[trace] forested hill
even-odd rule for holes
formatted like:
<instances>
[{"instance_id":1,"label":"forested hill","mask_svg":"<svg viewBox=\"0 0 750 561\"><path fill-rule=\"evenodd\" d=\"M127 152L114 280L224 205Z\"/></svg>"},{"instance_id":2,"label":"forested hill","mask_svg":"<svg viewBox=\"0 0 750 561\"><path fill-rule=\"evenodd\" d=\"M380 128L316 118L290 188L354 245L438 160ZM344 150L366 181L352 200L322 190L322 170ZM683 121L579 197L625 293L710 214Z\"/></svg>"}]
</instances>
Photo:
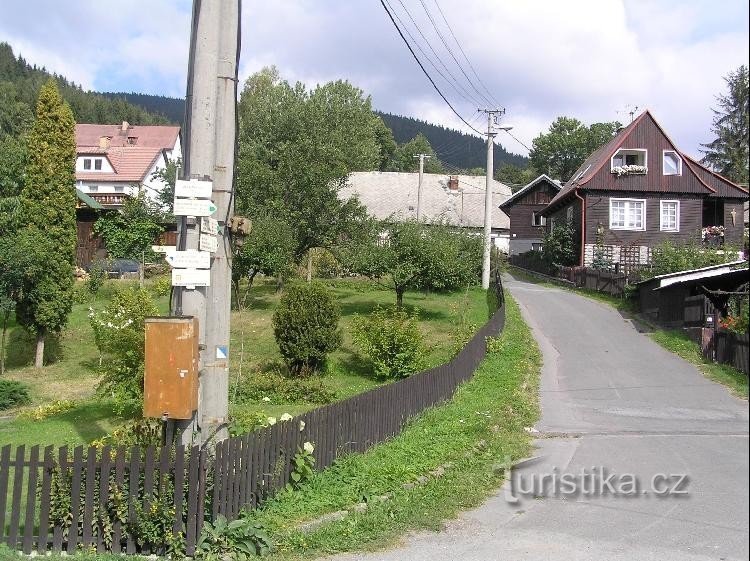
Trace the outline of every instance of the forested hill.
<instances>
[{"instance_id":1,"label":"forested hill","mask_svg":"<svg viewBox=\"0 0 750 561\"><path fill-rule=\"evenodd\" d=\"M483 168L486 164L486 152L484 139L412 118L380 112L376 112L393 132L394 138L399 145L406 143L421 133L426 137L441 160L450 165L462 169ZM122 98L151 112L164 115L172 122L181 122L184 114L184 99L134 93L116 92L106 92L101 95L113 98ZM524 168L527 164L527 158L509 152L496 144L494 158L496 168L505 163L511 163Z\"/></svg>"},{"instance_id":2,"label":"forested hill","mask_svg":"<svg viewBox=\"0 0 750 561\"><path fill-rule=\"evenodd\" d=\"M98 93L83 90L80 86L61 76L48 72L45 68L31 65L20 56L16 57L10 45L0 41L0 138L4 135L16 136L25 130L33 121L38 92L42 85L52 76L56 79L62 96L70 105L77 123L116 123L124 121L134 124L165 124L169 122L166 117L153 114L142 107L129 103L121 97L110 98Z\"/></svg>"},{"instance_id":3,"label":"forested hill","mask_svg":"<svg viewBox=\"0 0 750 561\"><path fill-rule=\"evenodd\" d=\"M478 137L409 117L395 115L387 113L377 112L392 131L397 144L402 144L409 141L420 133L426 137L441 161L461 169L484 168L486 164L486 140ZM496 141L494 152L494 163L496 170L503 164L509 163L524 168L527 164L527 158L523 156L509 152Z\"/></svg>"},{"instance_id":4,"label":"forested hill","mask_svg":"<svg viewBox=\"0 0 750 561\"><path fill-rule=\"evenodd\" d=\"M102 92L101 95L113 99L121 98L146 110L151 113L163 115L171 122L177 124L181 124L184 118L184 110L185 104L184 99L155 95L144 94L132 92Z\"/></svg>"}]
</instances>

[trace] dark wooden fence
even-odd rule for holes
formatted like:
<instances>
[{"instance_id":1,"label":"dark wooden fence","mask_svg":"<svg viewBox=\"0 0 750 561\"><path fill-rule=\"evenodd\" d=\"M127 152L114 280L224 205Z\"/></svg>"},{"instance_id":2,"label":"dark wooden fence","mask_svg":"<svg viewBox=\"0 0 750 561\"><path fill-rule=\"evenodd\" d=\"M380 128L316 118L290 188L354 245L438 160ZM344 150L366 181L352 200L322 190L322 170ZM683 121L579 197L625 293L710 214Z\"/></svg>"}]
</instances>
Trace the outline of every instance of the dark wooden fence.
<instances>
[{"instance_id":1,"label":"dark wooden fence","mask_svg":"<svg viewBox=\"0 0 750 561\"><path fill-rule=\"evenodd\" d=\"M486 338L502 331L505 320L504 294L498 277L495 286L498 309L453 360L435 368L306 413L287 421L218 443L211 454L207 448L175 446L159 448L91 447L62 448L18 446L14 452L9 444L0 449L0 542L25 553L50 551L72 553L84 547L119 553L165 553L170 536L183 536L186 555L193 556L204 521L220 516L235 519L242 509L255 507L287 485L292 468L292 460L306 440L315 445L316 469L326 468L344 453L362 452L398 433L413 416L450 398L461 383L469 379L486 354ZM143 521L164 525L159 535L160 543L143 543Z\"/></svg>"},{"instance_id":2,"label":"dark wooden fence","mask_svg":"<svg viewBox=\"0 0 750 561\"><path fill-rule=\"evenodd\" d=\"M748 334L746 333L742 335L726 331L719 330L714 333L715 355L716 362L727 364L750 376L750 348Z\"/></svg>"}]
</instances>

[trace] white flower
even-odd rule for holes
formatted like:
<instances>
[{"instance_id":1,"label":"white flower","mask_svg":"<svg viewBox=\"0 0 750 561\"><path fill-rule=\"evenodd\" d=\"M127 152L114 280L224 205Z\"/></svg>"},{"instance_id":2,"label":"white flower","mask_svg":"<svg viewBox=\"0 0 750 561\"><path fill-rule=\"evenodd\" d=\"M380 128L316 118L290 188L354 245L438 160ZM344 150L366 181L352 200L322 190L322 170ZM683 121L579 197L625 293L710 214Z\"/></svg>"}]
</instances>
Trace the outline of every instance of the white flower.
<instances>
[{"instance_id":1,"label":"white flower","mask_svg":"<svg viewBox=\"0 0 750 561\"><path fill-rule=\"evenodd\" d=\"M285 413L280 416L280 421L288 421L292 419L292 417L290 414L286 413Z\"/></svg>"},{"instance_id":2,"label":"white flower","mask_svg":"<svg viewBox=\"0 0 750 561\"><path fill-rule=\"evenodd\" d=\"M271 401L270 397L266 396L262 398L262 401L266 402L270 402Z\"/></svg>"},{"instance_id":3,"label":"white flower","mask_svg":"<svg viewBox=\"0 0 750 561\"><path fill-rule=\"evenodd\" d=\"M274 417L268 417L267 420L268 424L271 425L275 425L277 421L278 420Z\"/></svg>"},{"instance_id":4,"label":"white flower","mask_svg":"<svg viewBox=\"0 0 750 561\"><path fill-rule=\"evenodd\" d=\"M299 428L300 432L304 431L306 424L304 421L300 420L299 424Z\"/></svg>"},{"instance_id":5,"label":"white flower","mask_svg":"<svg viewBox=\"0 0 750 561\"><path fill-rule=\"evenodd\" d=\"M304 451L310 454L312 454L314 450L314 446L313 444L309 442L305 442L303 445L303 447Z\"/></svg>"}]
</instances>

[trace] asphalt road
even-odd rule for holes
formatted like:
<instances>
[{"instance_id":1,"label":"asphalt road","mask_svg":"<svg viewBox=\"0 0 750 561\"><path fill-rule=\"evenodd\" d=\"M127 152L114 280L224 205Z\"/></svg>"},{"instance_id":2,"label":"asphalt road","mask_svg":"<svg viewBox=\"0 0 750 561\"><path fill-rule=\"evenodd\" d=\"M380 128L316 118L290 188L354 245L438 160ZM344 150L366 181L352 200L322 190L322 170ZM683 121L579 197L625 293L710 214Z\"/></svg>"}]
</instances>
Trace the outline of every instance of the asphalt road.
<instances>
[{"instance_id":1,"label":"asphalt road","mask_svg":"<svg viewBox=\"0 0 750 561\"><path fill-rule=\"evenodd\" d=\"M612 308L564 290L548 288L508 279L505 286L519 303L544 355L541 390L542 417L535 429L539 431L534 460L514 470L512 480L482 506L448 522L442 532L411 534L389 551L335 557L335 561L429 561L548 560L553 561L654 560L748 560L748 520L748 402L732 397L725 388L704 378L696 368L658 346Z\"/></svg>"}]
</instances>

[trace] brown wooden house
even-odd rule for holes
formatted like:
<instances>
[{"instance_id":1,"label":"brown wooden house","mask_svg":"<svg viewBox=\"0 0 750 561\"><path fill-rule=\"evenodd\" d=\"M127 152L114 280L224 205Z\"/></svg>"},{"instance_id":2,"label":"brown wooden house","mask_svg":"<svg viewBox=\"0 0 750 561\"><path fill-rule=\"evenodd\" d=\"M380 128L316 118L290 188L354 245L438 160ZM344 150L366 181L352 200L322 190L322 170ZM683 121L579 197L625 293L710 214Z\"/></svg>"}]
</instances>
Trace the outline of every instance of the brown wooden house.
<instances>
[{"instance_id":1,"label":"brown wooden house","mask_svg":"<svg viewBox=\"0 0 750 561\"><path fill-rule=\"evenodd\" d=\"M511 196L498 207L508 215L510 223L509 255L515 255L532 250L541 250L546 224L546 219L541 213L561 189L561 185L546 175L542 174Z\"/></svg>"},{"instance_id":2,"label":"brown wooden house","mask_svg":"<svg viewBox=\"0 0 750 561\"><path fill-rule=\"evenodd\" d=\"M739 248L743 240L743 204L748 198L748 191L715 173L680 151L649 111L645 111L607 143L591 154L541 213L547 220L548 229L559 220L570 220L574 226L580 265L591 265L597 244L604 258L626 270L649 262L651 247L668 240L678 243L702 241L717 245L730 244Z\"/></svg>"}]
</instances>

